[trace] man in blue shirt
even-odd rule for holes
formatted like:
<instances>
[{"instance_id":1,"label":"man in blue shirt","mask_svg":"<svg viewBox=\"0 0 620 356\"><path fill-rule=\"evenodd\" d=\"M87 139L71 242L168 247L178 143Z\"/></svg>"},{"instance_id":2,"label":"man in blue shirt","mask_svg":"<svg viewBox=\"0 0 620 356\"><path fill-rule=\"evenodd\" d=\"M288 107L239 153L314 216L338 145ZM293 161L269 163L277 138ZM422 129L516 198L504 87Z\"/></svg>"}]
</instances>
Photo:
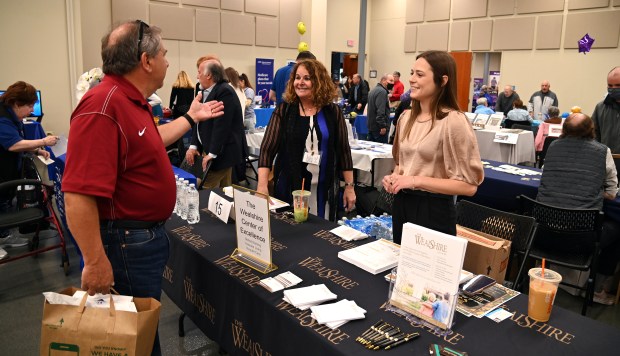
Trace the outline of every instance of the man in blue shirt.
<instances>
[{"instance_id":1,"label":"man in blue shirt","mask_svg":"<svg viewBox=\"0 0 620 356\"><path fill-rule=\"evenodd\" d=\"M283 102L283 94L285 91L287 82L290 78L291 72L295 63L303 59L317 59L310 51L304 51L299 53L296 59L296 62L292 62L283 67L279 68L276 72L273 80L269 95L269 101L275 101L277 106L278 105Z\"/></svg>"}]
</instances>

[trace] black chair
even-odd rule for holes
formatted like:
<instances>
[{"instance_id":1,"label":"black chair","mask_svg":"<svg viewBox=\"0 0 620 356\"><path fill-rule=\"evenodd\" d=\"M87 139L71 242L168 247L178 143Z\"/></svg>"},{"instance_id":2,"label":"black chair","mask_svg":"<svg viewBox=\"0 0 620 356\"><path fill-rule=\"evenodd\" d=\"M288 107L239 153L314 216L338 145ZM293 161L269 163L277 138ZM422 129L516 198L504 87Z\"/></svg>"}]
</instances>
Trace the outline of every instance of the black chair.
<instances>
[{"instance_id":1,"label":"black chair","mask_svg":"<svg viewBox=\"0 0 620 356\"><path fill-rule=\"evenodd\" d=\"M560 137L547 136L544 142L542 151L539 153L538 158L538 167L541 168L543 167L547 151L552 142L559 138Z\"/></svg>"},{"instance_id":2,"label":"black chair","mask_svg":"<svg viewBox=\"0 0 620 356\"><path fill-rule=\"evenodd\" d=\"M514 123L512 126L512 129L520 129L529 131L533 131L533 126L529 125L518 124Z\"/></svg>"},{"instance_id":3,"label":"black chair","mask_svg":"<svg viewBox=\"0 0 620 356\"><path fill-rule=\"evenodd\" d=\"M373 211L374 213L379 215L385 213L392 215L392 208L395 194L388 193L385 189L381 189L374 208Z\"/></svg>"},{"instance_id":4,"label":"black chair","mask_svg":"<svg viewBox=\"0 0 620 356\"><path fill-rule=\"evenodd\" d=\"M258 175L257 170L254 166L253 163L258 161L259 160L259 156L252 154L248 154L246 157L246 162L245 166L247 172L247 169L251 169L254 175L254 177L252 177L246 173L246 182L249 183L248 179L251 179L255 181L258 181Z\"/></svg>"},{"instance_id":5,"label":"black chair","mask_svg":"<svg viewBox=\"0 0 620 356\"><path fill-rule=\"evenodd\" d=\"M517 255L525 255L526 249L531 237L535 232L537 227L535 220L531 217L523 216L494 209L465 200L460 200L456 206L457 224L462 226L513 242L511 248L511 256L508 262L507 273L509 273L513 264L513 260L517 258ZM517 283L504 282L508 286L513 286Z\"/></svg>"},{"instance_id":6,"label":"black chair","mask_svg":"<svg viewBox=\"0 0 620 356\"><path fill-rule=\"evenodd\" d=\"M544 259L550 263L581 271L589 271L588 281L584 287L562 281L561 284L587 291L582 308L582 315L586 315L587 305L592 302L594 291L594 283L597 270L603 219L603 213L596 209L568 209L551 206L534 200L522 194L519 198L522 215L533 216L538 224L538 230L529 243L516 281L518 286L523 275L522 271L528 258L539 260Z\"/></svg>"},{"instance_id":7,"label":"black chair","mask_svg":"<svg viewBox=\"0 0 620 356\"><path fill-rule=\"evenodd\" d=\"M7 229L19 227L21 233L21 227L29 228L34 225L34 235L30 240L28 246L29 251L0 261L0 264L6 263L26 257L31 256L35 256L43 252L58 248L62 251L62 260L61 267L63 267L65 275L68 275L69 269L69 261L63 231L52 204L53 186L44 185L40 179L20 179L0 183L0 194L6 194L10 195L15 189L19 189L17 203L18 207L17 211L12 211L0 214L0 228ZM49 246L39 248L39 231L48 228L50 222L54 224L60 239L59 243ZM39 191L42 196L42 201L38 201Z\"/></svg>"},{"instance_id":8,"label":"black chair","mask_svg":"<svg viewBox=\"0 0 620 356\"><path fill-rule=\"evenodd\" d=\"M516 121L509 119L505 119L503 124L505 128L517 128L513 126L516 125L520 125L525 126L528 125L524 123L527 121ZM530 123L528 122L527 122L528 124Z\"/></svg>"}]
</instances>

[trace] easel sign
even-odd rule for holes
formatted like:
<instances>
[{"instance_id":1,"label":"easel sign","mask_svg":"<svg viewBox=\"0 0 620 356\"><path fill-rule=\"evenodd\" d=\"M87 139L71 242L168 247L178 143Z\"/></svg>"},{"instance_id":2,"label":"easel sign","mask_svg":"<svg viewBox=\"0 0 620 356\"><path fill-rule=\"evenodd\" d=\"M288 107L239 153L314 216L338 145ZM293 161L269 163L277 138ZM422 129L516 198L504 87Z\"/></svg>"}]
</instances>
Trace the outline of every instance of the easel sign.
<instances>
[{"instance_id":1,"label":"easel sign","mask_svg":"<svg viewBox=\"0 0 620 356\"><path fill-rule=\"evenodd\" d=\"M230 257L237 261L263 273L270 272L278 268L272 262L271 247L270 218L268 196L246 188L238 186L233 186L233 190L234 206L236 218L235 222L236 226L237 247Z\"/></svg>"}]
</instances>

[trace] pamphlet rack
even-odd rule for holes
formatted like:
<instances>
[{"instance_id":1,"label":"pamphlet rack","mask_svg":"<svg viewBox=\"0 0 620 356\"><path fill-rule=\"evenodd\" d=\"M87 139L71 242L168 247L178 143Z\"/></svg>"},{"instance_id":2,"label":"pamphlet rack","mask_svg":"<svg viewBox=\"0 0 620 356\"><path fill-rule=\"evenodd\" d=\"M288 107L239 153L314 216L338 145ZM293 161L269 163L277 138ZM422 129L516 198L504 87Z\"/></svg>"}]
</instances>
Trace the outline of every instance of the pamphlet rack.
<instances>
[{"instance_id":1,"label":"pamphlet rack","mask_svg":"<svg viewBox=\"0 0 620 356\"><path fill-rule=\"evenodd\" d=\"M452 320L451 324L447 328L443 328L417 316L393 304L391 298L393 293L397 293L399 292L394 290L396 279L397 267L392 270L390 275L395 277L389 279L390 281L388 291L388 296L386 306L387 311L404 316L406 320L415 326L422 326L427 328L437 335L442 336L451 335L453 332L452 328L455 324ZM451 314L455 312L458 300L458 294L451 294L450 298L451 302L450 310ZM424 302L421 299L420 302Z\"/></svg>"}]
</instances>

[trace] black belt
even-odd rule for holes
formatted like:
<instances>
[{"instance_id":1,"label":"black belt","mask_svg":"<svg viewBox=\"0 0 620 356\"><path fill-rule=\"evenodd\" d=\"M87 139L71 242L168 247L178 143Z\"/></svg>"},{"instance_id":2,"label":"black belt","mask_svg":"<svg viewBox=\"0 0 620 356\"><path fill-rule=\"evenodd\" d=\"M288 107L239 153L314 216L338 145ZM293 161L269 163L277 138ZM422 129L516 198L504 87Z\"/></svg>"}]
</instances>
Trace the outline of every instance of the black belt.
<instances>
[{"instance_id":1,"label":"black belt","mask_svg":"<svg viewBox=\"0 0 620 356\"><path fill-rule=\"evenodd\" d=\"M127 220L103 220L99 222L101 226L106 226L110 228L131 229L148 229L162 225L166 222L164 221L149 221Z\"/></svg>"}]
</instances>

